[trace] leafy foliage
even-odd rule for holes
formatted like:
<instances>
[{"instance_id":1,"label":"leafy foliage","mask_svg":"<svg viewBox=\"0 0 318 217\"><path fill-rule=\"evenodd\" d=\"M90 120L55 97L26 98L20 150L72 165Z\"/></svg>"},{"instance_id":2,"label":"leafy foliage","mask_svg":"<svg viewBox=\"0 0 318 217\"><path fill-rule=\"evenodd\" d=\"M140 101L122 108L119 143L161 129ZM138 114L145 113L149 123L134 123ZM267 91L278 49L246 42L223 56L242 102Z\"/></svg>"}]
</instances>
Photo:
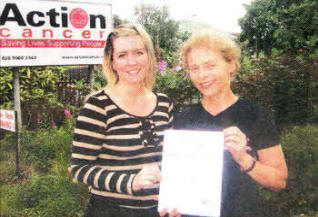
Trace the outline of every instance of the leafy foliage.
<instances>
[{"instance_id":1,"label":"leafy foliage","mask_svg":"<svg viewBox=\"0 0 318 217\"><path fill-rule=\"evenodd\" d=\"M317 68L318 62L309 58L300 58L287 56L283 56L279 58L263 58L250 62L245 60L239 73L232 85L235 92L243 97L259 103L272 110L274 113L277 124L282 127L288 125L304 123L313 123L318 121L318 97L318 83Z\"/></svg>"},{"instance_id":2,"label":"leafy foliage","mask_svg":"<svg viewBox=\"0 0 318 217\"><path fill-rule=\"evenodd\" d=\"M178 110L182 110L183 107L194 102L198 101L200 97L200 95L196 88L192 85L192 83L188 77L185 77L185 72L182 71L174 72L170 69L167 69L164 73L160 74L158 73L156 80L154 91L160 92L164 93L168 95L172 101L177 111Z\"/></svg>"},{"instance_id":3,"label":"leafy foliage","mask_svg":"<svg viewBox=\"0 0 318 217\"><path fill-rule=\"evenodd\" d=\"M274 51L278 54L288 52L294 54L303 54L308 55L314 53L316 57L318 54L316 49L318 42L318 31L317 27L318 7L318 2L310 0L254 0L250 5L246 5L247 13L239 22L242 29L240 37L240 42L246 42L246 45L251 52L258 54L262 51L267 55L271 55Z\"/></svg>"},{"instance_id":4,"label":"leafy foliage","mask_svg":"<svg viewBox=\"0 0 318 217\"><path fill-rule=\"evenodd\" d=\"M123 23L128 23L128 20L122 20L118 15L114 14L113 17L113 24L114 28L118 26Z\"/></svg>"},{"instance_id":5,"label":"leafy foliage","mask_svg":"<svg viewBox=\"0 0 318 217\"><path fill-rule=\"evenodd\" d=\"M61 74L66 70L66 67L52 66L40 66L36 67L20 67L18 68L20 88L20 94L21 102L29 101L41 103L46 102L51 104L55 104L57 103L55 91L56 91L56 83L60 78ZM1 107L6 108L13 108L13 78L12 76L14 68L12 67L0 67L0 93L1 91L0 103Z\"/></svg>"},{"instance_id":6,"label":"leafy foliage","mask_svg":"<svg viewBox=\"0 0 318 217\"><path fill-rule=\"evenodd\" d=\"M40 129L31 131L29 130L23 130L21 133L21 138L20 140L22 157L26 163L30 163L38 172L47 172L52 169L53 165L58 171L60 175L62 173L67 174L66 168L67 168L70 161L70 146L72 139L72 120L67 120L67 124L57 129L47 128Z\"/></svg>"},{"instance_id":7,"label":"leafy foliage","mask_svg":"<svg viewBox=\"0 0 318 217\"><path fill-rule=\"evenodd\" d=\"M283 191L276 193L263 189L261 190L264 197L263 204L268 208L268 212L274 217L287 216L316 216L318 212L317 208L318 200L317 194L318 190L317 181L318 183L318 141L317 137L318 129L318 125L306 125L304 126L296 126L289 130L285 130L281 137L281 141L289 170L289 176L287 186Z\"/></svg>"},{"instance_id":8,"label":"leafy foliage","mask_svg":"<svg viewBox=\"0 0 318 217\"><path fill-rule=\"evenodd\" d=\"M22 120L23 125L30 129L52 127L60 126L64 120L63 111L68 108L73 112L78 110L73 105L77 102L81 101L80 95L86 95L90 92L90 87L84 79L77 78L78 76L73 76L69 73L65 73L68 67L52 66L40 66L38 67L21 67L17 68L9 67L4 67L0 68L1 77L0 78L0 108L10 109L13 108L13 82L12 78L13 70L18 70L19 76L19 88L21 104ZM97 83L100 82L97 77ZM64 80L69 77L69 80Z\"/></svg>"},{"instance_id":9,"label":"leafy foliage","mask_svg":"<svg viewBox=\"0 0 318 217\"><path fill-rule=\"evenodd\" d=\"M94 90L98 90L106 86L107 85L107 81L103 75L102 70L102 69L100 66L98 69L94 71L94 83L92 85L92 89Z\"/></svg>"},{"instance_id":10,"label":"leafy foliage","mask_svg":"<svg viewBox=\"0 0 318 217\"><path fill-rule=\"evenodd\" d=\"M6 212L11 211L8 213L3 213L4 215L9 214L12 216L45 217L60 216L71 217L82 216L83 212L81 205L80 197L78 197L80 190L77 185L71 182L68 177L62 176L47 175L45 176L33 176L25 182L22 182L4 189L7 194L4 201Z\"/></svg>"},{"instance_id":11,"label":"leafy foliage","mask_svg":"<svg viewBox=\"0 0 318 217\"><path fill-rule=\"evenodd\" d=\"M19 177L16 177L14 163L14 151L13 147L14 141L14 137L8 134L5 138L1 140L1 169L0 173L1 193L1 216L10 216L14 217L25 216L35 217L68 216L72 217L81 216L86 205L89 196L86 186L72 183L68 174L67 169L69 165L73 126L73 120L67 119L66 123L61 127L57 129L39 129L31 131L23 129L21 133L21 149L20 162L21 172Z\"/></svg>"}]
</instances>

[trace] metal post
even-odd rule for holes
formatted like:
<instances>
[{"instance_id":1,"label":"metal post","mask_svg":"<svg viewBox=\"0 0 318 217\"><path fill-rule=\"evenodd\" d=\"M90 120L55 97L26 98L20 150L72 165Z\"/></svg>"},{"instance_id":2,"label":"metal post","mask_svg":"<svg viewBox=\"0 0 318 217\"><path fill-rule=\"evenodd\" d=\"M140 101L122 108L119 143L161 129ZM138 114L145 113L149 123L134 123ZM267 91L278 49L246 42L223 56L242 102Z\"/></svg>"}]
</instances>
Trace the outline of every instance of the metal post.
<instances>
[{"instance_id":1,"label":"metal post","mask_svg":"<svg viewBox=\"0 0 318 217\"><path fill-rule=\"evenodd\" d=\"M20 129L22 125L21 107L20 99L19 88L19 69L18 67L14 67L13 70L13 82L14 100L14 109L17 113L17 124Z\"/></svg>"},{"instance_id":2,"label":"metal post","mask_svg":"<svg viewBox=\"0 0 318 217\"><path fill-rule=\"evenodd\" d=\"M22 126L21 106L20 100L19 87L19 69L18 67L14 67L13 70L13 81L14 99L14 104L16 127L15 138L16 136L16 175L19 176L19 160L20 144L20 140L19 138L20 134L20 130Z\"/></svg>"},{"instance_id":3,"label":"metal post","mask_svg":"<svg viewBox=\"0 0 318 217\"><path fill-rule=\"evenodd\" d=\"M20 138L19 140L20 134L19 127L17 121L18 123L17 118L17 111L15 111L15 132L16 148L15 146L16 152L16 174L19 178L20 174L19 169L19 160L20 144Z\"/></svg>"}]
</instances>

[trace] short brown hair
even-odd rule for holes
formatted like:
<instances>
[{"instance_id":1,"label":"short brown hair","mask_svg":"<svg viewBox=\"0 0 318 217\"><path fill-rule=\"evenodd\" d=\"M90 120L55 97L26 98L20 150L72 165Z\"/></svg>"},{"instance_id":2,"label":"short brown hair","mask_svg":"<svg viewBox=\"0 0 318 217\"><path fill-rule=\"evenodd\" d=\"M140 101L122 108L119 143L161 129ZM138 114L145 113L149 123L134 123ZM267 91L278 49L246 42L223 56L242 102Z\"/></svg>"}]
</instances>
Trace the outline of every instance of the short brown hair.
<instances>
[{"instance_id":1,"label":"short brown hair","mask_svg":"<svg viewBox=\"0 0 318 217\"><path fill-rule=\"evenodd\" d=\"M240 56L240 52L241 52L239 47L229 36L224 33L212 31L206 31L204 32L194 33L191 37L182 44L180 48L182 62L183 66L187 67L188 65L187 60L187 56L191 49L197 47L205 47L211 49L215 51L219 51L226 61L231 62L229 61L234 61L238 70L240 65L239 62Z\"/></svg>"}]
</instances>

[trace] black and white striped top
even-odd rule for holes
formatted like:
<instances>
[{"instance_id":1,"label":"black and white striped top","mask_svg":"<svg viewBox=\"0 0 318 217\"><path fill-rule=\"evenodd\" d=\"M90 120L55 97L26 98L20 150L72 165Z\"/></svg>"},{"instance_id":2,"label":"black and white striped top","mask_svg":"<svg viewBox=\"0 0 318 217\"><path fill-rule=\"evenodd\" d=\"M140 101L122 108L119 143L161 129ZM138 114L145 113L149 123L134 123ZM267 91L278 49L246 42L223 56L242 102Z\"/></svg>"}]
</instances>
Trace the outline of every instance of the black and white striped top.
<instances>
[{"instance_id":1,"label":"black and white striped top","mask_svg":"<svg viewBox=\"0 0 318 217\"><path fill-rule=\"evenodd\" d=\"M132 192L132 183L135 176L145 165L156 165L160 166L162 157L162 149L163 133L165 129L170 128L173 117L172 112L173 106L168 97L162 93L157 94L157 105L150 115L143 117L136 116L128 113L117 106L105 92L101 90L89 98L80 112L76 122L72 147L71 165L73 178L78 182L82 182L92 187L91 192L93 194L105 197L110 202L117 205L130 208L150 208L156 206L157 202L153 200L153 196L158 194L158 188L143 190L136 192Z\"/></svg>"}]
</instances>

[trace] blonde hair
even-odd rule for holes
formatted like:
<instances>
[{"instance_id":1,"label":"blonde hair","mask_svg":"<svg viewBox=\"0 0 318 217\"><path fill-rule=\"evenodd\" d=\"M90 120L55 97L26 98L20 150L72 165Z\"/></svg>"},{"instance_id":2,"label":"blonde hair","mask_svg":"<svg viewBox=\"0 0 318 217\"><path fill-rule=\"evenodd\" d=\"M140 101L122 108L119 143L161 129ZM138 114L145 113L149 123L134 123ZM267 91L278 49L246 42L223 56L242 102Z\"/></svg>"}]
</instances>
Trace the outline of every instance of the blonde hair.
<instances>
[{"instance_id":1,"label":"blonde hair","mask_svg":"<svg viewBox=\"0 0 318 217\"><path fill-rule=\"evenodd\" d=\"M187 56L191 50L191 49L201 47L205 47L210 49L214 51L220 52L224 59L228 62L234 61L236 66L236 70L238 70L240 66L239 60L241 51L239 47L229 36L224 33L213 31L207 31L203 32L195 33L181 45L180 49L182 64L186 68L188 65L187 60Z\"/></svg>"},{"instance_id":2,"label":"blonde hair","mask_svg":"<svg viewBox=\"0 0 318 217\"><path fill-rule=\"evenodd\" d=\"M108 36L105 47L104 51L103 64L103 73L107 80L107 86L112 87L117 84L119 79L117 74L114 70L112 66L113 58L113 43L114 39L121 37L130 36L136 36L134 35L140 36L147 52L148 58L149 71L148 72L145 79L145 87L151 90L154 84L155 80L155 74L156 60L153 46L152 41L149 35L145 30L140 24L121 24L112 31Z\"/></svg>"}]
</instances>

